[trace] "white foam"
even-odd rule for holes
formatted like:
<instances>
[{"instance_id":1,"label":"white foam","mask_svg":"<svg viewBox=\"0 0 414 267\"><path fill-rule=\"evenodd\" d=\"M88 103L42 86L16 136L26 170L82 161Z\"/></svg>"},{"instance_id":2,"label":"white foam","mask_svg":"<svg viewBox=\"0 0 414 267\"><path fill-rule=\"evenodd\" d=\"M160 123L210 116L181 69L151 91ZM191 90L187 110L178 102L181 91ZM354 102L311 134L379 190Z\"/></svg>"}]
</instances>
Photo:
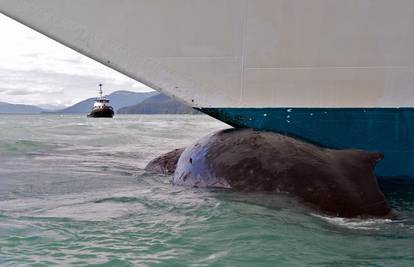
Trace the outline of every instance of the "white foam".
<instances>
[{"instance_id":1,"label":"white foam","mask_svg":"<svg viewBox=\"0 0 414 267\"><path fill-rule=\"evenodd\" d=\"M392 221L391 219L383 219L373 218L369 219L351 218L336 217L326 216L311 213L311 215L329 223L338 226L350 229L361 230L380 230L383 225L393 222Z\"/></svg>"}]
</instances>

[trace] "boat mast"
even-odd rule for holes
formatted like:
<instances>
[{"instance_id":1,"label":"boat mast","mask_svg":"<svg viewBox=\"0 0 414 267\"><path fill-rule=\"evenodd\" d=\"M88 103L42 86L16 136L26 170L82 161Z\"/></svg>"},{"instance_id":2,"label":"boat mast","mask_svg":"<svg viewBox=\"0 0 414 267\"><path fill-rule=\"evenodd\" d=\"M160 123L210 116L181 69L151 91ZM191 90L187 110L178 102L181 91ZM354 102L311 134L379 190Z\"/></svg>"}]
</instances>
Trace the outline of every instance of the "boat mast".
<instances>
[{"instance_id":1,"label":"boat mast","mask_svg":"<svg viewBox=\"0 0 414 267\"><path fill-rule=\"evenodd\" d=\"M102 90L102 84L99 84L100 89L99 92L100 98L102 98L103 91Z\"/></svg>"}]
</instances>

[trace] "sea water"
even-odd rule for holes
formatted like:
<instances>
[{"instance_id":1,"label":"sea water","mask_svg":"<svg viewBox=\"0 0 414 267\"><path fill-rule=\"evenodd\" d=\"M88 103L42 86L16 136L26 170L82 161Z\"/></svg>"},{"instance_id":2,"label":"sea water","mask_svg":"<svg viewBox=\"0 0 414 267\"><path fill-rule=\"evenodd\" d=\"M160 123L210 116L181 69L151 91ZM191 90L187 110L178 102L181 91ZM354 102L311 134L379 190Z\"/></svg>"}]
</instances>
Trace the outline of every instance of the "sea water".
<instances>
[{"instance_id":1,"label":"sea water","mask_svg":"<svg viewBox=\"0 0 414 267\"><path fill-rule=\"evenodd\" d=\"M0 115L0 266L414 266L414 183L409 180L389 180L382 183L387 199L398 215L394 220L369 220L336 218L314 213L291 200L278 196L179 187L169 184L170 177L146 173L143 169L152 158L176 148L184 147L204 135L228 126L205 116L196 115L130 116L117 116L113 119L96 119L77 116L40 115L36 116Z\"/></svg>"}]
</instances>

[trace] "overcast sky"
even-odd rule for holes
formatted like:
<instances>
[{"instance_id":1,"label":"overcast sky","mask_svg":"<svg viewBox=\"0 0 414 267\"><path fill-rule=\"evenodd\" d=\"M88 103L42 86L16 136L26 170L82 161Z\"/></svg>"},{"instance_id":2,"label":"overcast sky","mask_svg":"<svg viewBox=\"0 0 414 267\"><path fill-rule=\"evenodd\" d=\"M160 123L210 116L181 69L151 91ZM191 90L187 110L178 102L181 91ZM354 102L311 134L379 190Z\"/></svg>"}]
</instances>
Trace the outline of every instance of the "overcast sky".
<instances>
[{"instance_id":1,"label":"overcast sky","mask_svg":"<svg viewBox=\"0 0 414 267\"><path fill-rule=\"evenodd\" d=\"M98 83L103 83L105 95L117 90L144 91L152 91L148 87L121 74L58 43L0 14L0 32L2 37L0 43L0 102L18 103L40 105L70 105L86 98L97 96Z\"/></svg>"}]
</instances>

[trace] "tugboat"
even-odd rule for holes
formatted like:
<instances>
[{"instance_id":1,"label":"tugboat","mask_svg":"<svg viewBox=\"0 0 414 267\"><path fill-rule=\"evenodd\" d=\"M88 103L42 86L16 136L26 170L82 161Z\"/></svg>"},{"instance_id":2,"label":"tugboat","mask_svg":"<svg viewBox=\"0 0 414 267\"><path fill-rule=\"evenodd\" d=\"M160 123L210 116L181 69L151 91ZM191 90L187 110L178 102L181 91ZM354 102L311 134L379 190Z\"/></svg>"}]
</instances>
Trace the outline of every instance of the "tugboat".
<instances>
[{"instance_id":1,"label":"tugboat","mask_svg":"<svg viewBox=\"0 0 414 267\"><path fill-rule=\"evenodd\" d=\"M113 109L109 103L109 99L106 98L103 94L102 88L102 84L99 84L100 89L99 92L99 97L97 97L94 103L94 105L91 111L87 116L89 117L100 118L111 118L115 115Z\"/></svg>"}]
</instances>

